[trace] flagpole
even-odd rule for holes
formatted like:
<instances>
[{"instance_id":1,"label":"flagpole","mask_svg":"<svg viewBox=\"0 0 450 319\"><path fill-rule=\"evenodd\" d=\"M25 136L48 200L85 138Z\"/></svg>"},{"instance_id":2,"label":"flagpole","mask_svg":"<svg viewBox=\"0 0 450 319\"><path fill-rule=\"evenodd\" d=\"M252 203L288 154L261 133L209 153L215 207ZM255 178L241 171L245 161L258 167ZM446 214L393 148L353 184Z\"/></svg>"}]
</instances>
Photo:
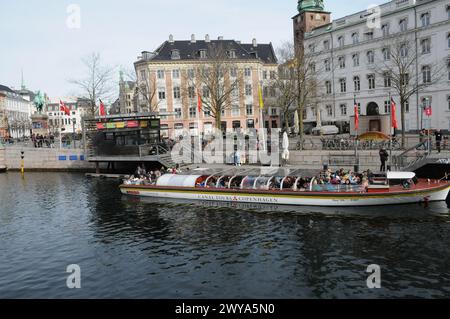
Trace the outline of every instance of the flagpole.
<instances>
[{"instance_id":1,"label":"flagpole","mask_svg":"<svg viewBox=\"0 0 450 319\"><path fill-rule=\"evenodd\" d=\"M266 151L265 133L264 124L264 119L263 115L264 107L264 103L262 93L262 80L261 82L258 89L259 91L258 93L259 95L260 116L260 125L262 132L262 141L263 151Z\"/></svg>"},{"instance_id":2,"label":"flagpole","mask_svg":"<svg viewBox=\"0 0 450 319\"><path fill-rule=\"evenodd\" d=\"M391 92L389 92L389 96L390 114L390 137L390 141L389 148L390 146L389 165L391 171L392 169L392 138L393 132L392 134L393 121L392 104L392 99ZM394 129L395 131L395 126Z\"/></svg>"},{"instance_id":3,"label":"flagpole","mask_svg":"<svg viewBox=\"0 0 450 319\"><path fill-rule=\"evenodd\" d=\"M60 144L59 142L60 146L60 151L62 148L62 121L61 106L61 102L60 100L59 115L60 128L59 136Z\"/></svg>"},{"instance_id":4,"label":"flagpole","mask_svg":"<svg viewBox=\"0 0 450 319\"><path fill-rule=\"evenodd\" d=\"M355 125L355 133L356 131L355 140L355 156L356 164L358 167L359 169L359 164L358 147L358 130ZM354 108L355 112L354 117L355 115L355 123L356 125L356 119L358 115L358 114L355 113L359 111L357 107L356 98L356 94L354 94ZM358 120L358 127L359 125L359 118Z\"/></svg>"}]
</instances>

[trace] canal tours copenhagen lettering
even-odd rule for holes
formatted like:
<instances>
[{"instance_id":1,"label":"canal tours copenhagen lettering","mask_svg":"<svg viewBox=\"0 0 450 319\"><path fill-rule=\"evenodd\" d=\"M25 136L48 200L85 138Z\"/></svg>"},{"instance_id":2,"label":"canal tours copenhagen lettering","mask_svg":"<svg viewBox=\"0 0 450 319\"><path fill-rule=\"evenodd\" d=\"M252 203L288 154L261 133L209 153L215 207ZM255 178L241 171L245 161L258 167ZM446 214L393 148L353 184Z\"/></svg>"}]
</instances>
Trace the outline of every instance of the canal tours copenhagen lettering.
<instances>
[{"instance_id":1,"label":"canal tours copenhagen lettering","mask_svg":"<svg viewBox=\"0 0 450 319\"><path fill-rule=\"evenodd\" d=\"M198 199L202 200L219 201L217 200L224 201L222 200L233 202L239 202L246 201L262 203L278 203L278 201L276 198L266 197L268 198L260 197L253 197L229 195L216 195L200 194L199 196L198 194Z\"/></svg>"}]
</instances>

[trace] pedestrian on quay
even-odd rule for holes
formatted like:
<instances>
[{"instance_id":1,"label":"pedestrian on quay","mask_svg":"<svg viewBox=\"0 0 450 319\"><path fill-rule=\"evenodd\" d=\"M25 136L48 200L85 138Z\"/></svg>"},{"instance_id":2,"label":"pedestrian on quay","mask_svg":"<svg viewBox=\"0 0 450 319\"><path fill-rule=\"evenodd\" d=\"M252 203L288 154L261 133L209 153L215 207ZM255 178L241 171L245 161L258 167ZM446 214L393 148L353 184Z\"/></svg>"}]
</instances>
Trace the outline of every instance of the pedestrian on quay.
<instances>
[{"instance_id":1,"label":"pedestrian on quay","mask_svg":"<svg viewBox=\"0 0 450 319\"><path fill-rule=\"evenodd\" d=\"M389 155L385 148L383 147L382 147L379 152L380 160L381 164L380 169L381 172L385 172L386 170L386 162L389 156Z\"/></svg>"},{"instance_id":2,"label":"pedestrian on quay","mask_svg":"<svg viewBox=\"0 0 450 319\"><path fill-rule=\"evenodd\" d=\"M437 129L434 134L435 136L436 142L436 146L439 154L441 151L441 145L442 137L442 133L440 129Z\"/></svg>"}]
</instances>

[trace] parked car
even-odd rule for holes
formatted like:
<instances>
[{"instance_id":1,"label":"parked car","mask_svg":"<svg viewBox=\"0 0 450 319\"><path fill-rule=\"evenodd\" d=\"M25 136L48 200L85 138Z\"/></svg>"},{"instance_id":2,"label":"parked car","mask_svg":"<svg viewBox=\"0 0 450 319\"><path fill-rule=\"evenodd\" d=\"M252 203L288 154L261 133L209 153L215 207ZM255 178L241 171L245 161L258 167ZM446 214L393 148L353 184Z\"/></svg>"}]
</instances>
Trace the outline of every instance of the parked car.
<instances>
[{"instance_id":1,"label":"parked car","mask_svg":"<svg viewBox=\"0 0 450 319\"><path fill-rule=\"evenodd\" d=\"M326 126L316 127L313 129L312 130L312 134L315 135L334 135L339 134L339 128L336 126L332 125L328 125Z\"/></svg>"}]
</instances>

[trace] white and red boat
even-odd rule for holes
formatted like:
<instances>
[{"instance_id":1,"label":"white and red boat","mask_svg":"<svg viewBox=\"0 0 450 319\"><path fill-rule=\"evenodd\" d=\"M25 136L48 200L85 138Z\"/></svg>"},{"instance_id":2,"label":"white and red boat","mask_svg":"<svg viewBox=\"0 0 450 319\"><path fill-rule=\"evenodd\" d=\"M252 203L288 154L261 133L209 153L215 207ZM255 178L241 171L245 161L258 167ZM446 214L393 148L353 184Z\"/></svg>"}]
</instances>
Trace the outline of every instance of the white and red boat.
<instances>
[{"instance_id":1,"label":"white and red boat","mask_svg":"<svg viewBox=\"0 0 450 319\"><path fill-rule=\"evenodd\" d=\"M411 172L388 172L382 175L376 175L371 178L369 185L344 185L318 184L312 179L305 179L295 171L275 170L261 170L213 172L201 170L192 171L193 175L179 175L167 174L160 177L154 185L146 185L141 182L126 182L120 186L121 192L126 195L162 198L185 199L195 201L212 201L273 204L282 205L313 206L328 206L332 207L347 206L369 206L405 204L441 201L446 201L450 188L450 184L446 181L439 180L419 179Z\"/></svg>"}]
</instances>

